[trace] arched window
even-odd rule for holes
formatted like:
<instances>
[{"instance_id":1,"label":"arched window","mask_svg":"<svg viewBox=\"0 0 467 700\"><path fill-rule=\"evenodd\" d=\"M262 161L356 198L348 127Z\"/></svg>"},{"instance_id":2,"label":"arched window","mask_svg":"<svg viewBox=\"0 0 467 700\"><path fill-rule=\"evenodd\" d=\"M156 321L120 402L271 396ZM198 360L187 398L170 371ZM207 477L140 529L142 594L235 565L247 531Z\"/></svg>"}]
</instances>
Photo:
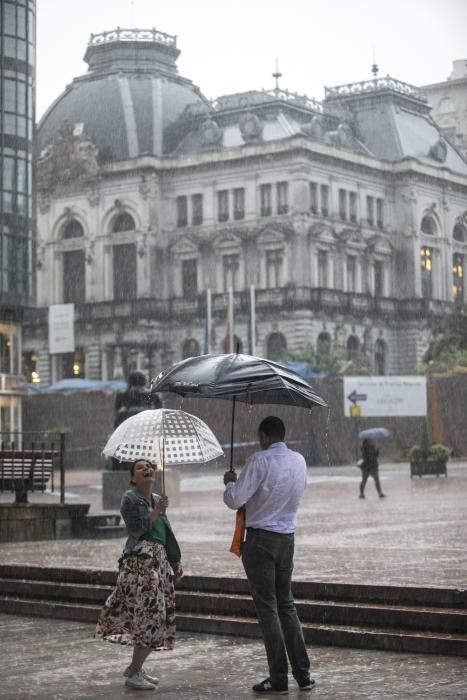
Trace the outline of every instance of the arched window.
<instances>
[{"instance_id":1,"label":"arched window","mask_svg":"<svg viewBox=\"0 0 467 700\"><path fill-rule=\"evenodd\" d=\"M386 342L380 338L376 340L375 347L375 357L374 355L375 363L375 370L376 374L381 375L386 374Z\"/></svg>"},{"instance_id":2,"label":"arched window","mask_svg":"<svg viewBox=\"0 0 467 700\"><path fill-rule=\"evenodd\" d=\"M267 358L275 361L284 359L287 347L286 337L281 332L273 332L269 337L267 341Z\"/></svg>"},{"instance_id":3,"label":"arched window","mask_svg":"<svg viewBox=\"0 0 467 700\"><path fill-rule=\"evenodd\" d=\"M134 243L113 245L113 293L115 301L125 301L131 299L135 299L137 295L137 275L136 246Z\"/></svg>"},{"instance_id":4,"label":"arched window","mask_svg":"<svg viewBox=\"0 0 467 700\"><path fill-rule=\"evenodd\" d=\"M462 224L461 223L457 223L454 227L453 232L453 238L458 241L462 242L466 242L467 240L467 231L466 227Z\"/></svg>"},{"instance_id":5,"label":"arched window","mask_svg":"<svg viewBox=\"0 0 467 700\"><path fill-rule=\"evenodd\" d=\"M186 359L192 357L196 357L200 355L200 351L199 344L197 340L193 338L189 338L183 342L182 353L182 359Z\"/></svg>"},{"instance_id":6,"label":"arched window","mask_svg":"<svg viewBox=\"0 0 467 700\"><path fill-rule=\"evenodd\" d=\"M79 348L73 353L67 353L62 355L62 378L85 378L85 358L83 348Z\"/></svg>"},{"instance_id":7,"label":"arched window","mask_svg":"<svg viewBox=\"0 0 467 700\"><path fill-rule=\"evenodd\" d=\"M82 225L75 219L73 219L64 224L62 228L61 236L64 240L82 237L84 236L84 231Z\"/></svg>"},{"instance_id":8,"label":"arched window","mask_svg":"<svg viewBox=\"0 0 467 700\"><path fill-rule=\"evenodd\" d=\"M63 303L85 303L85 254L84 250L63 251Z\"/></svg>"},{"instance_id":9,"label":"arched window","mask_svg":"<svg viewBox=\"0 0 467 700\"><path fill-rule=\"evenodd\" d=\"M134 220L132 216L126 212L123 212L115 217L112 223L112 232L116 233L121 232L130 231L135 229L135 224Z\"/></svg>"},{"instance_id":10,"label":"arched window","mask_svg":"<svg viewBox=\"0 0 467 700\"><path fill-rule=\"evenodd\" d=\"M437 233L437 228L436 221L430 215L425 215L421 222L421 229L422 233L429 235L435 236Z\"/></svg>"},{"instance_id":11,"label":"arched window","mask_svg":"<svg viewBox=\"0 0 467 700\"><path fill-rule=\"evenodd\" d=\"M358 337L354 335L350 335L347 341L347 356L348 360L354 362L358 360L360 344Z\"/></svg>"},{"instance_id":12,"label":"arched window","mask_svg":"<svg viewBox=\"0 0 467 700\"><path fill-rule=\"evenodd\" d=\"M331 350L331 337L329 333L325 332L321 332L318 337L317 342L317 351L318 365L319 363L319 359L329 355Z\"/></svg>"}]
</instances>

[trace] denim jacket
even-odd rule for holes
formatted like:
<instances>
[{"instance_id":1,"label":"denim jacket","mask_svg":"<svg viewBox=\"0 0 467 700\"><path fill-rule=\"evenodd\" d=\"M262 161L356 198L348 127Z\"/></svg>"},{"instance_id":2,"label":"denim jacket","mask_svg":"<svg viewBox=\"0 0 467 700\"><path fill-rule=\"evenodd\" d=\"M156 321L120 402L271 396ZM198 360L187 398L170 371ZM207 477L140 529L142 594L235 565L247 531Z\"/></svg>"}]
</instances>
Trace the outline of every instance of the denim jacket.
<instances>
[{"instance_id":1,"label":"denim jacket","mask_svg":"<svg viewBox=\"0 0 467 700\"><path fill-rule=\"evenodd\" d=\"M128 531L128 538L123 551L123 557L127 556L133 552L144 534L148 532L151 528L151 521L149 515L149 508L148 503L135 487L125 492L122 498L120 511ZM162 518L167 527L167 541L165 547L169 563L174 568L181 564L181 554L180 549L168 519L164 514ZM152 500L156 505L160 499L159 494L152 494Z\"/></svg>"}]
</instances>

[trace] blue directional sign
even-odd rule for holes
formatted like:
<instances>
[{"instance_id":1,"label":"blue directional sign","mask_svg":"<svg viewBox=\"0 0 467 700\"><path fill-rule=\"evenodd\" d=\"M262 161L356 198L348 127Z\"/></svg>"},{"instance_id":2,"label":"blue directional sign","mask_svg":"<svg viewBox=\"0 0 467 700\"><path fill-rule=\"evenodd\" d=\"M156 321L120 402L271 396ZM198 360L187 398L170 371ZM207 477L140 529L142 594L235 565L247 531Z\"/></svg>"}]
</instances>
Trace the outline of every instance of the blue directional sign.
<instances>
[{"instance_id":1,"label":"blue directional sign","mask_svg":"<svg viewBox=\"0 0 467 700\"><path fill-rule=\"evenodd\" d=\"M366 401L367 399L367 394L360 394L355 390L353 390L347 397L354 405L358 402Z\"/></svg>"}]
</instances>

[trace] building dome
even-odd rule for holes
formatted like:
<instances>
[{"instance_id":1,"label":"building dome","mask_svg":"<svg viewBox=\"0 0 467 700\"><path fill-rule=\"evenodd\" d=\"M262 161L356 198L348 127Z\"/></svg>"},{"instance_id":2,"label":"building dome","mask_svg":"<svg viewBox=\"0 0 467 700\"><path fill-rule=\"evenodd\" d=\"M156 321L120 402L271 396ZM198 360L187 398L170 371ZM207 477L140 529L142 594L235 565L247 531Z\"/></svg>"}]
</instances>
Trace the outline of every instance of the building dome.
<instances>
[{"instance_id":1,"label":"building dome","mask_svg":"<svg viewBox=\"0 0 467 700\"><path fill-rule=\"evenodd\" d=\"M71 83L45 113L38 127L38 144L39 154L48 144L54 144L59 138L64 122L72 126L76 133L84 135L96 145L100 162L133 158L144 154L161 155L168 151L167 130L183 112L188 105L207 102L199 90L192 82L178 75L176 61L180 52L176 46L176 37L154 30L118 30L91 36L84 59L89 65L88 72Z\"/></svg>"}]
</instances>

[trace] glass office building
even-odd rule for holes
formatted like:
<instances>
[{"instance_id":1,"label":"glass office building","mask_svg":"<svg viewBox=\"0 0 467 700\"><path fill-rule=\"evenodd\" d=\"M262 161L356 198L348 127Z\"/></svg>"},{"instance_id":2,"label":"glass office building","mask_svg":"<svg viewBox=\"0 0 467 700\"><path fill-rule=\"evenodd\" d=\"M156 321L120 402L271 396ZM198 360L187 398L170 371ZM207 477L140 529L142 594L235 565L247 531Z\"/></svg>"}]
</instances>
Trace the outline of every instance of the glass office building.
<instances>
[{"instance_id":1,"label":"glass office building","mask_svg":"<svg viewBox=\"0 0 467 700\"><path fill-rule=\"evenodd\" d=\"M35 0L2 0L0 7L0 181L1 189L0 208L0 432L21 430L21 399L25 390L25 381L21 372L21 324L26 308L33 306L34 276L33 272L35 212L34 193L35 70Z\"/></svg>"}]
</instances>

